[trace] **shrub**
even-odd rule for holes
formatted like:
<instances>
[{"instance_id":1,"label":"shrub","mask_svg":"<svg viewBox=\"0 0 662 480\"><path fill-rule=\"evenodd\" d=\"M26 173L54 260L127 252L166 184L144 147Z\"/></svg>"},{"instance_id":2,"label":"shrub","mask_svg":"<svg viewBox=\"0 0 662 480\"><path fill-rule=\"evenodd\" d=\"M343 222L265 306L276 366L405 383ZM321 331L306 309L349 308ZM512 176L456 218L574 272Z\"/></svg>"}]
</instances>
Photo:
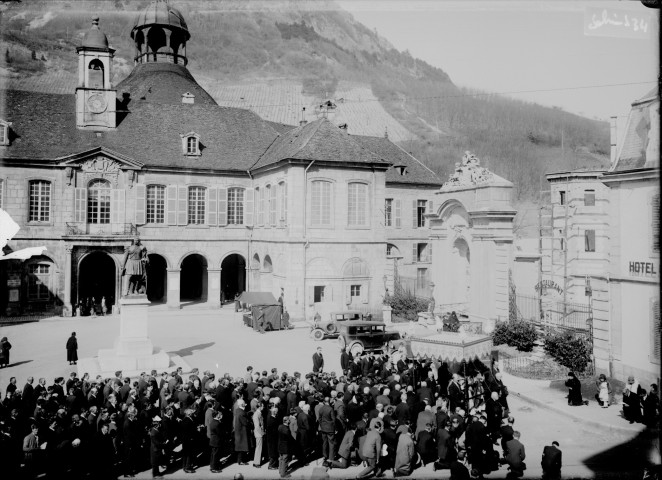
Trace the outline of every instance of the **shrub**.
<instances>
[{"instance_id":1,"label":"shrub","mask_svg":"<svg viewBox=\"0 0 662 480\"><path fill-rule=\"evenodd\" d=\"M530 323L522 321L510 321L506 322L497 322L494 330L492 333L492 337L494 345L506 344L514 347L521 351L528 352L532 350L537 337L537 333L535 327Z\"/></svg>"},{"instance_id":2,"label":"shrub","mask_svg":"<svg viewBox=\"0 0 662 480\"><path fill-rule=\"evenodd\" d=\"M427 311L429 300L419 298L407 291L395 293L394 295L389 295L384 298L384 304L389 305L392 309L392 316L404 318L409 321L416 321L418 317L418 313Z\"/></svg>"},{"instance_id":3,"label":"shrub","mask_svg":"<svg viewBox=\"0 0 662 480\"><path fill-rule=\"evenodd\" d=\"M591 347L590 343L582 337L574 335L572 332L554 332L546 335L544 349L550 355L562 365L573 371L580 373L583 372L591 361Z\"/></svg>"}]
</instances>

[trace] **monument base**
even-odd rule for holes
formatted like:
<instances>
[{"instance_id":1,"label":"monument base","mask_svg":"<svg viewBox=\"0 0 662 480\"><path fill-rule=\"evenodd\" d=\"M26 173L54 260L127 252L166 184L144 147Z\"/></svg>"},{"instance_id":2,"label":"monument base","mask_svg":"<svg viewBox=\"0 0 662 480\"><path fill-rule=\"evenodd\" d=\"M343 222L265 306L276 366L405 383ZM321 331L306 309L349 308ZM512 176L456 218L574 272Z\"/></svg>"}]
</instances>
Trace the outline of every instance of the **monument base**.
<instances>
[{"instance_id":1,"label":"monument base","mask_svg":"<svg viewBox=\"0 0 662 480\"><path fill-rule=\"evenodd\" d=\"M79 374L86 372L92 374L91 370L103 372L114 372L120 370L124 372L137 372L155 370L162 371L170 367L170 358L167 353L154 347L147 334L148 330L148 307L150 303L145 295L131 295L120 299L120 336L116 338L112 349L100 349L96 359L84 359L78 363Z\"/></svg>"}]
</instances>

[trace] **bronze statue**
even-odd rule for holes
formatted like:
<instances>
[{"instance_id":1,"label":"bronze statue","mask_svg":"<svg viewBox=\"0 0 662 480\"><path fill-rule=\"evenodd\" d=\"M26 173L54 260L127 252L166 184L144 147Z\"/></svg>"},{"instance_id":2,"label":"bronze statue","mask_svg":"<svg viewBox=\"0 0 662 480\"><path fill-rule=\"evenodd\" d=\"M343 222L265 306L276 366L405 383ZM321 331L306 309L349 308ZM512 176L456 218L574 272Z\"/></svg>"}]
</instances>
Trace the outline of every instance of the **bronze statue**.
<instances>
[{"instance_id":1,"label":"bronze statue","mask_svg":"<svg viewBox=\"0 0 662 480\"><path fill-rule=\"evenodd\" d=\"M127 275L128 279L125 295L141 294L145 293L147 284L146 273L146 264L149 262L147 254L147 249L141 243L139 237L135 237L132 241L131 246L125 251L123 263L123 275Z\"/></svg>"}]
</instances>

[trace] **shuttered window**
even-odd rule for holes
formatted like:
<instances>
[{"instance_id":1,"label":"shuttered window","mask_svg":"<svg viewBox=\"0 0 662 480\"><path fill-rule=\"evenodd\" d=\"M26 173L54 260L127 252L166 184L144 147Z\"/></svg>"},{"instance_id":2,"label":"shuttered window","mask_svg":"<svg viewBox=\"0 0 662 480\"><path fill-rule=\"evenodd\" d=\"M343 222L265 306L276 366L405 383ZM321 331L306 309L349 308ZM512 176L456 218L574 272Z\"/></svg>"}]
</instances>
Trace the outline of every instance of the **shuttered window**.
<instances>
[{"instance_id":1,"label":"shuttered window","mask_svg":"<svg viewBox=\"0 0 662 480\"><path fill-rule=\"evenodd\" d=\"M586 230L585 233L585 251L588 252L595 252L595 230Z\"/></svg>"},{"instance_id":2,"label":"shuttered window","mask_svg":"<svg viewBox=\"0 0 662 480\"><path fill-rule=\"evenodd\" d=\"M108 224L111 220L111 190L110 183L105 180L98 179L91 182L88 187L87 204L87 222L91 224Z\"/></svg>"},{"instance_id":3,"label":"shuttered window","mask_svg":"<svg viewBox=\"0 0 662 480\"><path fill-rule=\"evenodd\" d=\"M385 216L384 221L384 225L388 227L389 227L393 225L393 199L385 199L385 203L384 212Z\"/></svg>"},{"instance_id":4,"label":"shuttered window","mask_svg":"<svg viewBox=\"0 0 662 480\"><path fill-rule=\"evenodd\" d=\"M189 187L188 192L188 224L204 224L205 218L205 187Z\"/></svg>"},{"instance_id":5,"label":"shuttered window","mask_svg":"<svg viewBox=\"0 0 662 480\"><path fill-rule=\"evenodd\" d=\"M660 194L655 194L652 198L652 248L653 252L660 252L660 211L659 213L660 205Z\"/></svg>"},{"instance_id":6,"label":"shuttered window","mask_svg":"<svg viewBox=\"0 0 662 480\"><path fill-rule=\"evenodd\" d=\"M161 224L165 223L165 187L160 185L147 185L146 208L146 222L149 224Z\"/></svg>"},{"instance_id":7,"label":"shuttered window","mask_svg":"<svg viewBox=\"0 0 662 480\"><path fill-rule=\"evenodd\" d=\"M278 191L279 198L278 202L279 208L279 225L287 225L287 185L285 182L281 182L277 185L279 186Z\"/></svg>"},{"instance_id":8,"label":"shuttered window","mask_svg":"<svg viewBox=\"0 0 662 480\"><path fill-rule=\"evenodd\" d=\"M395 209L394 213L395 227L400 229L402 224L401 219L401 200L399 199L395 199Z\"/></svg>"},{"instance_id":9,"label":"shuttered window","mask_svg":"<svg viewBox=\"0 0 662 480\"><path fill-rule=\"evenodd\" d=\"M368 185L361 183L350 183L348 186L348 226L367 226L367 213L368 209L367 204L367 197Z\"/></svg>"},{"instance_id":10,"label":"shuttered window","mask_svg":"<svg viewBox=\"0 0 662 480\"><path fill-rule=\"evenodd\" d=\"M324 181L313 181L311 187L311 225L316 226L331 226L331 183Z\"/></svg>"},{"instance_id":11,"label":"shuttered window","mask_svg":"<svg viewBox=\"0 0 662 480\"><path fill-rule=\"evenodd\" d=\"M267 191L269 198L269 223L272 227L277 225L277 191L276 193L277 186L267 186Z\"/></svg>"},{"instance_id":12,"label":"shuttered window","mask_svg":"<svg viewBox=\"0 0 662 480\"><path fill-rule=\"evenodd\" d=\"M228 211L227 223L230 224L240 225L244 223L244 189L240 188L229 188L227 196L227 213Z\"/></svg>"},{"instance_id":13,"label":"shuttered window","mask_svg":"<svg viewBox=\"0 0 662 480\"><path fill-rule=\"evenodd\" d=\"M49 181L39 180L29 181L29 221L34 222L50 222L51 191L51 184Z\"/></svg>"}]
</instances>

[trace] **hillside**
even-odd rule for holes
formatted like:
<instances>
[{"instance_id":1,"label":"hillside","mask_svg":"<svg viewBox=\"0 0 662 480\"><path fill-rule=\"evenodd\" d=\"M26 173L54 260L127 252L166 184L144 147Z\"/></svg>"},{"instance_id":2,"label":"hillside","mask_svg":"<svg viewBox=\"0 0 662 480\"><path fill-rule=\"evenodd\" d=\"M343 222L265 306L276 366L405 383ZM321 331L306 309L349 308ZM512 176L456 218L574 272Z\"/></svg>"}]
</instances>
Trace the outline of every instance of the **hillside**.
<instances>
[{"instance_id":1,"label":"hillside","mask_svg":"<svg viewBox=\"0 0 662 480\"><path fill-rule=\"evenodd\" d=\"M348 123L350 134L387 135L446 178L465 150L473 151L495 172L515 182L519 199L536 199L543 174L550 171L605 163L609 148L608 125L559 110L463 89L453 84L447 73L392 47L389 42L361 24L330 2L325 10L311 10L304 1L181 1L171 2L184 13L192 37L187 46L190 70L219 104L251 108L266 119L295 125L302 116L311 119L320 113L315 107L325 100L333 99L337 106L330 118L337 123ZM118 83L132 68L133 45L129 34L136 11L146 6L147 1L80 2L39 1L3 4L0 44L0 79L10 88L72 93L76 82L77 60L75 48L90 25L90 12L99 12L101 27L117 50L113 82Z\"/></svg>"}]
</instances>

